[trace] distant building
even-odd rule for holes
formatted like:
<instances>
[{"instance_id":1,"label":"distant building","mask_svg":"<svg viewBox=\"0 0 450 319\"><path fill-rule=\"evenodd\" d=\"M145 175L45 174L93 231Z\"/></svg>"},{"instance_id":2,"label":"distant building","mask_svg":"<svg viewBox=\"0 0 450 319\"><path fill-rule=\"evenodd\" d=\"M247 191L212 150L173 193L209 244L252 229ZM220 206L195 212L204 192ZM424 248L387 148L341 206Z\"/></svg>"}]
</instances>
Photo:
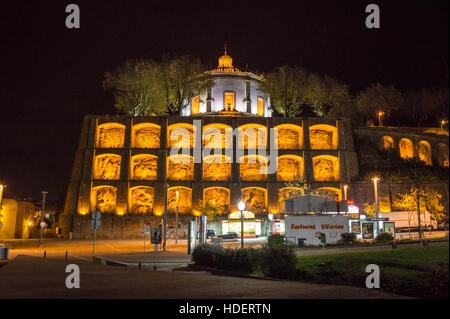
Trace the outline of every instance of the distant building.
<instances>
[{"instance_id":1,"label":"distant building","mask_svg":"<svg viewBox=\"0 0 450 319\"><path fill-rule=\"evenodd\" d=\"M23 239L28 238L30 233L29 230L30 227L29 222L31 222L35 212L35 208L34 204L30 202L17 200L13 199L3 198L2 203L2 207L1 214L3 215L0 220L2 222L2 226L0 229L0 239Z\"/></svg>"}]
</instances>

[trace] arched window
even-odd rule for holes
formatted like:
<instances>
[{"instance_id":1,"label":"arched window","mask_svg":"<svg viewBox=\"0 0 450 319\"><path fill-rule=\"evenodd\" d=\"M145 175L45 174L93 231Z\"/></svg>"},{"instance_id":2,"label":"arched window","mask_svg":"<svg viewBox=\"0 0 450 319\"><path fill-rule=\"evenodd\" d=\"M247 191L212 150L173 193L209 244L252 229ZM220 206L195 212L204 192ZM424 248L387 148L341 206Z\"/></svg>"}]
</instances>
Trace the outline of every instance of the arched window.
<instances>
[{"instance_id":1,"label":"arched window","mask_svg":"<svg viewBox=\"0 0 450 319\"><path fill-rule=\"evenodd\" d=\"M339 181L339 161L338 157L327 155L321 155L313 157L313 176L315 181Z\"/></svg>"},{"instance_id":2,"label":"arched window","mask_svg":"<svg viewBox=\"0 0 450 319\"><path fill-rule=\"evenodd\" d=\"M394 149L395 148L395 144L393 138L389 136L383 136L381 140L381 149L388 150Z\"/></svg>"},{"instance_id":3,"label":"arched window","mask_svg":"<svg viewBox=\"0 0 450 319\"><path fill-rule=\"evenodd\" d=\"M338 145L338 132L336 127L330 125L324 124L319 124L317 125L313 125L309 127L310 143L311 149L337 149Z\"/></svg>"},{"instance_id":4,"label":"arched window","mask_svg":"<svg viewBox=\"0 0 450 319\"><path fill-rule=\"evenodd\" d=\"M116 207L117 188L112 186L97 186L92 188L91 195L91 211L98 210L103 213L106 212L110 213L115 211Z\"/></svg>"},{"instance_id":5,"label":"arched window","mask_svg":"<svg viewBox=\"0 0 450 319\"><path fill-rule=\"evenodd\" d=\"M399 141L399 149L401 158L405 159L409 159L413 157L414 155L413 143L408 138L404 138Z\"/></svg>"},{"instance_id":6,"label":"arched window","mask_svg":"<svg viewBox=\"0 0 450 319\"><path fill-rule=\"evenodd\" d=\"M265 126L258 124L247 124L239 127L238 132L238 140L239 148L244 149L255 149L259 147L265 148L267 140L267 129Z\"/></svg>"},{"instance_id":7,"label":"arched window","mask_svg":"<svg viewBox=\"0 0 450 319\"><path fill-rule=\"evenodd\" d=\"M299 178L302 179L303 177L303 158L298 156L292 155L284 155L278 157L277 168L277 180L282 181L293 181Z\"/></svg>"},{"instance_id":8,"label":"arched window","mask_svg":"<svg viewBox=\"0 0 450 319\"><path fill-rule=\"evenodd\" d=\"M303 146L303 131L302 127L297 125L291 124L282 124L275 127L277 131L278 139L278 149L301 149Z\"/></svg>"},{"instance_id":9,"label":"arched window","mask_svg":"<svg viewBox=\"0 0 450 319\"><path fill-rule=\"evenodd\" d=\"M115 180L120 179L121 156L114 154L101 154L96 156L95 155L94 168L94 179L99 180Z\"/></svg>"},{"instance_id":10,"label":"arched window","mask_svg":"<svg viewBox=\"0 0 450 319\"><path fill-rule=\"evenodd\" d=\"M221 155L210 155L203 158L203 180L216 181L225 181L230 180L231 176L231 158Z\"/></svg>"},{"instance_id":11,"label":"arched window","mask_svg":"<svg viewBox=\"0 0 450 319\"><path fill-rule=\"evenodd\" d=\"M151 123L141 123L133 126L132 129L132 144L131 142L133 148L160 148L160 138L161 128L159 125Z\"/></svg>"},{"instance_id":12,"label":"arched window","mask_svg":"<svg viewBox=\"0 0 450 319\"><path fill-rule=\"evenodd\" d=\"M97 131L97 141L96 145L100 148L123 148L124 145L125 127L124 125L117 123L105 123L98 126Z\"/></svg>"},{"instance_id":13,"label":"arched window","mask_svg":"<svg viewBox=\"0 0 450 319\"><path fill-rule=\"evenodd\" d=\"M195 147L195 127L188 123L178 123L169 126L167 130L168 136L168 147L191 148Z\"/></svg>"},{"instance_id":14,"label":"arched window","mask_svg":"<svg viewBox=\"0 0 450 319\"><path fill-rule=\"evenodd\" d=\"M449 167L449 150L448 145L447 145L443 143L439 143L438 146L438 161L440 166L445 167Z\"/></svg>"},{"instance_id":15,"label":"arched window","mask_svg":"<svg viewBox=\"0 0 450 319\"><path fill-rule=\"evenodd\" d=\"M168 190L168 201L167 203L168 207L168 211L175 214L177 207L177 203L178 205L178 212L182 214L186 214L191 212L192 204L192 189L187 187L176 186L178 187L170 187ZM176 195L178 191L178 202Z\"/></svg>"},{"instance_id":16,"label":"arched window","mask_svg":"<svg viewBox=\"0 0 450 319\"><path fill-rule=\"evenodd\" d=\"M156 180L157 176L157 157L153 155L147 154L139 154L131 157L130 170L130 178L136 180Z\"/></svg>"},{"instance_id":17,"label":"arched window","mask_svg":"<svg viewBox=\"0 0 450 319\"><path fill-rule=\"evenodd\" d=\"M213 206L217 208L219 214L226 214L229 212L230 200L230 193L229 189L221 187L210 187L205 189L204 188L203 197L203 201L205 205L208 203Z\"/></svg>"},{"instance_id":18,"label":"arched window","mask_svg":"<svg viewBox=\"0 0 450 319\"><path fill-rule=\"evenodd\" d=\"M427 165L431 166L432 164L431 146L430 145L428 142L423 140L424 141L420 141L417 145L417 148L419 159L425 163Z\"/></svg>"},{"instance_id":19,"label":"arched window","mask_svg":"<svg viewBox=\"0 0 450 319\"><path fill-rule=\"evenodd\" d=\"M153 209L154 199L154 190L152 187L144 186L139 186L129 189L129 205L131 213L151 213Z\"/></svg>"},{"instance_id":20,"label":"arched window","mask_svg":"<svg viewBox=\"0 0 450 319\"><path fill-rule=\"evenodd\" d=\"M304 193L303 189L295 187L286 187L279 189L279 211L284 213L285 209L285 202L284 202L286 199L294 197L303 195Z\"/></svg>"},{"instance_id":21,"label":"arched window","mask_svg":"<svg viewBox=\"0 0 450 319\"><path fill-rule=\"evenodd\" d=\"M242 181L262 181L267 180L267 158L257 155L250 155L248 156L241 157L240 162L240 177Z\"/></svg>"},{"instance_id":22,"label":"arched window","mask_svg":"<svg viewBox=\"0 0 450 319\"><path fill-rule=\"evenodd\" d=\"M246 211L249 211L255 214L265 213L267 206L267 190L263 188L255 187L249 187L241 190L242 198L243 202L246 203Z\"/></svg>"},{"instance_id":23,"label":"arched window","mask_svg":"<svg viewBox=\"0 0 450 319\"><path fill-rule=\"evenodd\" d=\"M192 156L184 155L175 155L167 157L167 179L172 180L193 180L194 174L194 165Z\"/></svg>"}]
</instances>

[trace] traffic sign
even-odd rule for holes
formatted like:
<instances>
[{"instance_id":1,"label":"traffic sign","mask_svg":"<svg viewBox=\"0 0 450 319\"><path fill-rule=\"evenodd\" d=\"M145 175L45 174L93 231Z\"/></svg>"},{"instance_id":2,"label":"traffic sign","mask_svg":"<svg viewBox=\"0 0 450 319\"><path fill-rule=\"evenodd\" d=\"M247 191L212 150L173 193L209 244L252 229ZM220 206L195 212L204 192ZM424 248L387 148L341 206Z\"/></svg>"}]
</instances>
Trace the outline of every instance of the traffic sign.
<instances>
[{"instance_id":1,"label":"traffic sign","mask_svg":"<svg viewBox=\"0 0 450 319\"><path fill-rule=\"evenodd\" d=\"M101 212L97 211L95 211L92 213L92 217L93 221L94 219L99 220L101 219Z\"/></svg>"},{"instance_id":2,"label":"traffic sign","mask_svg":"<svg viewBox=\"0 0 450 319\"><path fill-rule=\"evenodd\" d=\"M369 221L389 221L389 218L367 218L364 220Z\"/></svg>"},{"instance_id":3,"label":"traffic sign","mask_svg":"<svg viewBox=\"0 0 450 319\"><path fill-rule=\"evenodd\" d=\"M150 225L150 220L148 219L144 221L146 222L145 223L147 226Z\"/></svg>"},{"instance_id":4,"label":"traffic sign","mask_svg":"<svg viewBox=\"0 0 450 319\"><path fill-rule=\"evenodd\" d=\"M96 220L98 219L92 219L91 222L91 229L94 230L99 230L100 228L101 223L100 219Z\"/></svg>"},{"instance_id":5,"label":"traffic sign","mask_svg":"<svg viewBox=\"0 0 450 319\"><path fill-rule=\"evenodd\" d=\"M47 224L43 221L40 222L40 227L43 228L47 227Z\"/></svg>"}]
</instances>

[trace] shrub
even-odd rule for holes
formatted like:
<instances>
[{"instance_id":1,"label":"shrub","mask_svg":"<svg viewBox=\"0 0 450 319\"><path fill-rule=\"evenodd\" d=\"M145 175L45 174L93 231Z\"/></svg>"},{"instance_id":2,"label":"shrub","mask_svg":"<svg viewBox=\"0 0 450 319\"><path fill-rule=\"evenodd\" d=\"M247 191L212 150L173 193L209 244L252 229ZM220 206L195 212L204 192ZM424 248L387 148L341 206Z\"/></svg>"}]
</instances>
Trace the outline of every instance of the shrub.
<instances>
[{"instance_id":1,"label":"shrub","mask_svg":"<svg viewBox=\"0 0 450 319\"><path fill-rule=\"evenodd\" d=\"M270 277L279 278L290 279L296 277L296 267L297 259L293 249L284 245L274 246L268 246L268 245L260 249L262 250L259 263L260 268L264 273Z\"/></svg>"},{"instance_id":2,"label":"shrub","mask_svg":"<svg viewBox=\"0 0 450 319\"><path fill-rule=\"evenodd\" d=\"M341 236L341 242L344 244L348 245L354 243L356 239L356 234L350 233L342 233Z\"/></svg>"},{"instance_id":3,"label":"shrub","mask_svg":"<svg viewBox=\"0 0 450 319\"><path fill-rule=\"evenodd\" d=\"M379 233L376 238L376 242L381 242L392 241L394 240L394 236L390 233Z\"/></svg>"},{"instance_id":4,"label":"shrub","mask_svg":"<svg viewBox=\"0 0 450 319\"><path fill-rule=\"evenodd\" d=\"M268 238L268 240L267 245L270 247L284 246L285 245L285 241L284 236L278 235L270 235Z\"/></svg>"},{"instance_id":5,"label":"shrub","mask_svg":"<svg viewBox=\"0 0 450 319\"><path fill-rule=\"evenodd\" d=\"M215 266L217 255L223 253L224 249L222 246L217 245L201 244L203 245L198 245L194 250L192 255L192 259L196 265L206 266L213 267Z\"/></svg>"}]
</instances>

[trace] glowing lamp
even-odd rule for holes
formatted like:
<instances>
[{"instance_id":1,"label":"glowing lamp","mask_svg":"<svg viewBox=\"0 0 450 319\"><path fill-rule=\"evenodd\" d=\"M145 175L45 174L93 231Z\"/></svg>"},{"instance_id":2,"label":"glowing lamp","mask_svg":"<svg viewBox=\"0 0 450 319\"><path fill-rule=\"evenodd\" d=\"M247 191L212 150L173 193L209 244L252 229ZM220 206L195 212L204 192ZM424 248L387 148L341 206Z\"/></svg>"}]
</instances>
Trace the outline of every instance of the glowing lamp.
<instances>
[{"instance_id":1,"label":"glowing lamp","mask_svg":"<svg viewBox=\"0 0 450 319\"><path fill-rule=\"evenodd\" d=\"M238 204L238 207L239 211L243 211L244 210L246 206L244 202L242 201L241 200Z\"/></svg>"}]
</instances>

